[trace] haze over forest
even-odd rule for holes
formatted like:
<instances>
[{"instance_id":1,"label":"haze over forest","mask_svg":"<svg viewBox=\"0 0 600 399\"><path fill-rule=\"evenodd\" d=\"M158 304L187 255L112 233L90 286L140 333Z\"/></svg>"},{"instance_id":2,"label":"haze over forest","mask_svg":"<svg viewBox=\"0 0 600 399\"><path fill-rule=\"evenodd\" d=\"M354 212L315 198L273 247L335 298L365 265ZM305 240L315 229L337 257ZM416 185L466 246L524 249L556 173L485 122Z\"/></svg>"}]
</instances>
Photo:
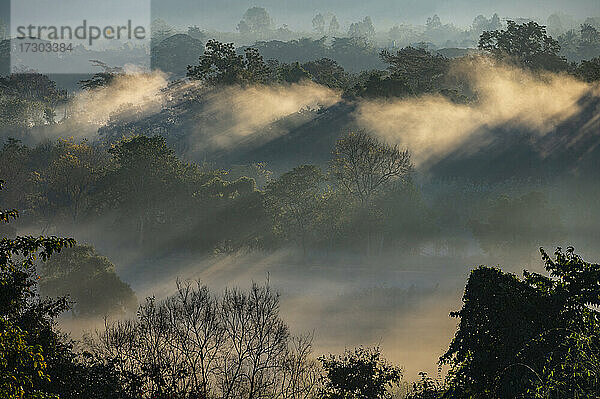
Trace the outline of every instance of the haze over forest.
<instances>
[{"instance_id":1,"label":"haze over forest","mask_svg":"<svg viewBox=\"0 0 600 399\"><path fill-rule=\"evenodd\" d=\"M530 398L598 397L600 382L600 228L600 6L597 1L325 1L155 1L152 8L152 35L147 44L102 42L97 46L76 46L69 59L46 53L46 66L85 65L95 73L42 73L15 56L7 18L0 18L0 256L0 346L0 396L10 398L172 399L225 398ZM137 64L151 59L150 70Z\"/></svg>"},{"instance_id":2,"label":"haze over forest","mask_svg":"<svg viewBox=\"0 0 600 399\"><path fill-rule=\"evenodd\" d=\"M267 0L255 1L229 0L217 3L209 0L194 1L189 0L163 1L157 0L153 2L154 17L162 18L178 25L201 24L209 29L222 30L233 30L239 21L237 17L250 7L263 7L269 11L279 26L285 24L294 30L310 31L311 21L315 14L335 13L341 21L348 22L370 15L376 24L388 29L398 23L421 24L429 17L435 14L439 15L443 20L461 27L468 26L477 15L489 15L496 13L507 18L517 18L521 17L544 20L553 13L572 15L578 19L597 14L598 4L592 0L577 0L568 4L560 0L541 1L537 0L528 0L517 2L503 0L499 1L439 0L409 0L393 1L389 0L372 2L337 0L313 0L302 2L288 0L282 1Z\"/></svg>"}]
</instances>

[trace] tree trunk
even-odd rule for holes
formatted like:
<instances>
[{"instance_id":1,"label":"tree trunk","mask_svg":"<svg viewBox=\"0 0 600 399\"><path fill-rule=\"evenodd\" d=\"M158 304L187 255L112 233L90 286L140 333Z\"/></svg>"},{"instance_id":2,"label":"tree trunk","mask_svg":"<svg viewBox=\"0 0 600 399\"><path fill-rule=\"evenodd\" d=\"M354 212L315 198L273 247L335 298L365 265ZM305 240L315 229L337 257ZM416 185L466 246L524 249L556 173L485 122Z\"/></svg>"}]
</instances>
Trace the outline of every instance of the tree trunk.
<instances>
[{"instance_id":1,"label":"tree trunk","mask_svg":"<svg viewBox=\"0 0 600 399\"><path fill-rule=\"evenodd\" d=\"M144 239L145 218L143 214L140 217L139 229L138 244L140 246L142 246Z\"/></svg>"}]
</instances>

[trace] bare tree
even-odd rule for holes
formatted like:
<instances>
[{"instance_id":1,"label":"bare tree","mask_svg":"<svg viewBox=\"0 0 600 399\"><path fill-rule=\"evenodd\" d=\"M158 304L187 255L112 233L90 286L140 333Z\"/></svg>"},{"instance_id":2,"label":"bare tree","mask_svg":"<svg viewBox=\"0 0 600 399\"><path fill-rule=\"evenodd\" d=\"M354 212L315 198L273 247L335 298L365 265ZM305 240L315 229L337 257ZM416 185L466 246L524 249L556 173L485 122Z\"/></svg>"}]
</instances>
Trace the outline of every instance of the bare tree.
<instances>
[{"instance_id":1,"label":"bare tree","mask_svg":"<svg viewBox=\"0 0 600 399\"><path fill-rule=\"evenodd\" d=\"M360 132L352 133L338 140L333 151L333 155L330 165L332 173L341 186L345 188L351 195L355 197L364 205L369 205L374 197L397 180L406 178L412 170L409 150L400 151L397 145L391 145L381 142L361 130Z\"/></svg>"},{"instance_id":2,"label":"bare tree","mask_svg":"<svg viewBox=\"0 0 600 399\"><path fill-rule=\"evenodd\" d=\"M172 349L183 354L185 366L188 373L188 390L206 398L211 390L218 355L225 339L222 322L220 318L217 299L212 296L208 288L197 282L195 286L188 282L184 284L177 281L177 293L172 297L167 299L164 304L169 314L169 322L173 339L171 343Z\"/></svg>"},{"instance_id":3,"label":"bare tree","mask_svg":"<svg viewBox=\"0 0 600 399\"><path fill-rule=\"evenodd\" d=\"M305 399L312 398L320 386L321 380L320 367L315 359L311 359L313 335L303 335L296 337L292 337L289 341L285 359L280 379L280 387L277 397L283 399Z\"/></svg>"},{"instance_id":4,"label":"bare tree","mask_svg":"<svg viewBox=\"0 0 600 399\"><path fill-rule=\"evenodd\" d=\"M373 237L372 230L379 217L377 210L373 206L373 201L376 197L395 183L406 179L412 170L409 150L401 151L397 145L391 145L382 142L362 131L348 135L338 140L334 148L330 165L331 173L341 187L345 190L360 203L359 211L366 230L366 247L367 253L371 253ZM383 235L381 235L381 248L383 245Z\"/></svg>"},{"instance_id":5,"label":"bare tree","mask_svg":"<svg viewBox=\"0 0 600 399\"><path fill-rule=\"evenodd\" d=\"M171 395L175 396L185 392L186 382L185 365L183 361L183 355L180 351L174 350L172 342L173 341L172 326L169 322L167 307L162 303L156 303L155 298L149 298L145 305L141 306L138 312L138 343L139 351L138 358L141 364L141 370L149 385L149 390L159 397Z\"/></svg>"},{"instance_id":6,"label":"bare tree","mask_svg":"<svg viewBox=\"0 0 600 399\"><path fill-rule=\"evenodd\" d=\"M275 388L275 376L280 369L286 351L289 334L287 327L279 317L279 296L272 291L268 285L260 286L253 284L248 294L237 289L229 289L225 291L222 302L223 319L228 342L227 349L224 353L222 359L220 382L223 398L244 397L251 399L270 397Z\"/></svg>"},{"instance_id":7,"label":"bare tree","mask_svg":"<svg viewBox=\"0 0 600 399\"><path fill-rule=\"evenodd\" d=\"M105 318L105 327L102 333L97 332L95 339L91 337L86 337L86 342L91 349L102 358L115 365L117 371L122 378L122 383L127 391L131 393L136 397L141 395L141 390L144 383L138 379L141 364L139 357L139 346L137 342L139 337L137 330L137 322L132 320L118 321L110 324Z\"/></svg>"},{"instance_id":8,"label":"bare tree","mask_svg":"<svg viewBox=\"0 0 600 399\"><path fill-rule=\"evenodd\" d=\"M212 295L207 287L200 284L178 282L176 294L160 302L151 297L139 308L137 320L106 323L104 331L98 333L92 344L97 353L117 366L126 386L134 396L143 398L172 397L189 399L210 398L245 398L249 399L278 398L304 399L313 396L319 380L319 369L310 357L312 336L293 338L279 315L279 295L267 285L253 284L250 290L226 289L220 299Z\"/></svg>"}]
</instances>

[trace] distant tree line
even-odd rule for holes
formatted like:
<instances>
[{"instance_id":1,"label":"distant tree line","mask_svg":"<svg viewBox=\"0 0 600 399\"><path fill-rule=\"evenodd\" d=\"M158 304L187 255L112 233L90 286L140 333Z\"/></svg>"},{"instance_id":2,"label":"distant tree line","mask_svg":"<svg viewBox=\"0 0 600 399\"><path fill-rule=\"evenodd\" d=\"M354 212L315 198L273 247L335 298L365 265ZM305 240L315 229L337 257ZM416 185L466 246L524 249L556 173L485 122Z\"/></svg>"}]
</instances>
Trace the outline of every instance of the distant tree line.
<instances>
[{"instance_id":1,"label":"distant tree line","mask_svg":"<svg viewBox=\"0 0 600 399\"><path fill-rule=\"evenodd\" d=\"M274 19L264 7L251 7L245 12L233 33L203 30L195 25L183 30L178 30L159 18L152 23L153 46L158 45L165 39L184 34L203 43L211 37L220 41L233 41L247 45L254 42L270 43L275 50L288 42L298 44L312 42L317 44L326 38L332 41L347 39L360 39L375 48L397 48L421 45L431 49L464 49L477 47L480 36L483 32L501 30L507 26L509 22L495 13L488 17L481 15L476 16L470 26L462 28L450 23L444 23L438 15L429 16L422 25L413 25L404 23L396 24L386 31L378 31L369 16L353 21L342 27L334 13L317 13L312 19L312 32L293 32L286 24L277 27ZM561 43L561 54L571 62L600 57L600 49L596 35L600 25L598 18L588 17L580 25L571 17L565 15L551 14L546 22L550 34ZM331 55L313 53L308 59L297 59L302 62L323 57L336 59L346 67L354 67ZM516 24L526 24L534 21L527 18L514 18ZM325 48L319 49L317 45L313 50L321 51ZM534 22L543 24L542 20ZM290 62L295 60L280 60ZM303 46L298 46L297 51Z\"/></svg>"},{"instance_id":2,"label":"distant tree line","mask_svg":"<svg viewBox=\"0 0 600 399\"><path fill-rule=\"evenodd\" d=\"M387 70L364 70L358 74L347 73L338 63L341 59L335 54L376 57L377 51L359 38L335 38L330 47L325 45L324 39L318 40L305 39L288 43L280 42L262 42L244 49L245 55L238 55L233 43L225 44L210 39L198 65L188 67L188 77L216 85L290 83L308 80L344 91L346 97L403 97L435 92L445 95L456 101L460 93L449 92L443 83L453 61L441 55L433 53L422 47L408 47L395 51L383 50L378 53L382 63L388 66ZM596 81L600 68L600 58L589 59L578 63L570 63L561 54L561 45L558 41L547 35L545 27L533 22L518 24L509 20L505 30L484 31L479 38L479 50L503 62L514 64L527 69L539 71L567 72L587 82ZM595 33L585 32L586 41L600 44L600 36ZM357 66L361 62L356 59L349 63ZM316 59L320 60L300 62L294 60ZM270 60L264 61L263 54ZM594 30L593 26L585 29Z\"/></svg>"}]
</instances>

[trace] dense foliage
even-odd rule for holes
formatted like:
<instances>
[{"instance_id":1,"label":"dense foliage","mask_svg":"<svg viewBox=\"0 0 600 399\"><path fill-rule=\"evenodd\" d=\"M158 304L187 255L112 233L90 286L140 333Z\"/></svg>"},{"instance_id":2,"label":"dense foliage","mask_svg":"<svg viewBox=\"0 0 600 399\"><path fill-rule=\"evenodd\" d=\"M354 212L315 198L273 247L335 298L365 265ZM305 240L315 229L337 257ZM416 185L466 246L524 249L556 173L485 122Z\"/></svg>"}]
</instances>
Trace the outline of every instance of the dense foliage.
<instances>
[{"instance_id":1,"label":"dense foliage","mask_svg":"<svg viewBox=\"0 0 600 399\"><path fill-rule=\"evenodd\" d=\"M47 261L56 254L75 245L72 238L20 236L13 239L1 238L0 246L0 396L9 399L40 398L127 398L116 381L117 376L110 365L100 362L88 353L80 354L73 350L73 344L55 329L54 319L69 308L66 298L51 299L41 297L37 291L38 278L35 267L38 260ZM0 211L0 223L6 223L19 215L16 211Z\"/></svg>"},{"instance_id":2,"label":"dense foliage","mask_svg":"<svg viewBox=\"0 0 600 399\"><path fill-rule=\"evenodd\" d=\"M595 307L600 303L600 265L586 262L570 248L565 252L558 248L553 259L542 250L542 255L549 277L525 271L523 280L494 268L481 267L473 271L465 288L463 308L452 315L461 319L454 340L440 361L452 365L449 377L449 396L459 398L499 398L529 397L550 398L575 397L596 397L600 389L599 349L600 315Z\"/></svg>"},{"instance_id":3,"label":"dense foliage","mask_svg":"<svg viewBox=\"0 0 600 399\"><path fill-rule=\"evenodd\" d=\"M559 57L560 46L558 41L547 35L545 27L541 26L534 22L519 25L512 21L508 21L508 26L506 30L500 30L485 32L482 33L479 43L479 48L483 50L488 51L498 58L506 58L517 62L521 65L531 68L558 71L567 69L568 65L565 59Z\"/></svg>"},{"instance_id":4,"label":"dense foliage","mask_svg":"<svg viewBox=\"0 0 600 399\"><path fill-rule=\"evenodd\" d=\"M106 258L99 255L92 246L76 246L65 249L40 266L40 291L42 295L52 297L68 297L73 303L70 310L75 317L82 318L103 317L107 315L120 316L135 312L137 305L137 300L130 286L122 281L116 273L114 265Z\"/></svg>"},{"instance_id":5,"label":"dense foliage","mask_svg":"<svg viewBox=\"0 0 600 399\"><path fill-rule=\"evenodd\" d=\"M325 375L326 381L322 390L322 397L328 399L381 399L389 397L390 388L400 383L402 375L401 369L388 363L382 356L379 348L364 348L360 347L352 351L348 350L341 356L325 356L320 358Z\"/></svg>"}]
</instances>

